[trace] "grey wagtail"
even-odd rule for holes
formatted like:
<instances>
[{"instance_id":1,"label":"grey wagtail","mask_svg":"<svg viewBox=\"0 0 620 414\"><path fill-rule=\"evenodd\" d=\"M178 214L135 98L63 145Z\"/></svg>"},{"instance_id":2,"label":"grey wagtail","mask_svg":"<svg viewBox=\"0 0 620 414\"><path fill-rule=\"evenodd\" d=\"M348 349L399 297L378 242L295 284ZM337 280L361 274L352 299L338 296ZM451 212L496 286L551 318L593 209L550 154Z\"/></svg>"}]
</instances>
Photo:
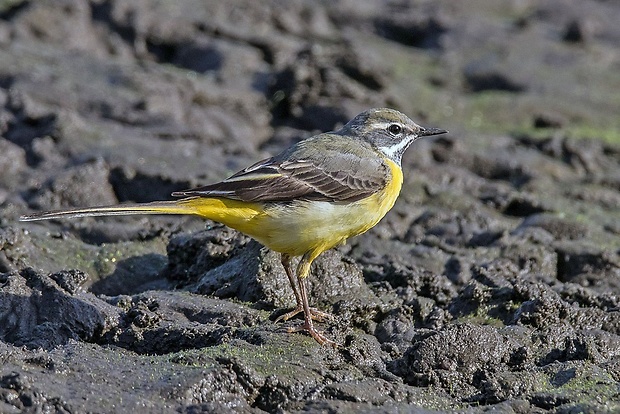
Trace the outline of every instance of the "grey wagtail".
<instances>
[{"instance_id":1,"label":"grey wagtail","mask_svg":"<svg viewBox=\"0 0 620 414\"><path fill-rule=\"evenodd\" d=\"M253 238L269 248L281 254L281 260L296 299L296 309L277 318L286 321L302 311L304 316L304 323L293 331L306 331L321 344L336 344L314 328L313 320L322 321L331 315L309 306L306 282L313 261L324 251L344 243L349 238L363 233L376 225L393 206L399 194L403 181L401 158L406 149L419 137L446 133L446 130L421 127L402 113L392 109L380 108L362 112L337 131L317 135L299 142L277 155L254 164L218 183L173 193L179 200L85 208L36 213L20 217L21 221L28 221L74 217L140 214L192 214L222 223ZM296 256L302 256L296 268L296 278L290 260Z\"/></svg>"}]
</instances>

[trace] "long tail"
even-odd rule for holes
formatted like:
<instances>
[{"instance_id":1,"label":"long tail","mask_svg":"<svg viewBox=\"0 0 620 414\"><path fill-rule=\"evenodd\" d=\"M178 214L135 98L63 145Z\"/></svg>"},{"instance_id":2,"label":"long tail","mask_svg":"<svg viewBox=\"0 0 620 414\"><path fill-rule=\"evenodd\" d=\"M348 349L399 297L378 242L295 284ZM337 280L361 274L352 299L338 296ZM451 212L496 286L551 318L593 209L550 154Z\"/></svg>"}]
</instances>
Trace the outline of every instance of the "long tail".
<instances>
[{"instance_id":1,"label":"long tail","mask_svg":"<svg viewBox=\"0 0 620 414\"><path fill-rule=\"evenodd\" d=\"M110 206L79 208L63 210L39 212L21 216L19 221L31 221L96 216L111 216L141 214L184 214L201 215L201 213L196 207L195 203L188 202L192 199L181 199L183 200L165 201L159 201L147 203L129 204L125 204Z\"/></svg>"}]
</instances>

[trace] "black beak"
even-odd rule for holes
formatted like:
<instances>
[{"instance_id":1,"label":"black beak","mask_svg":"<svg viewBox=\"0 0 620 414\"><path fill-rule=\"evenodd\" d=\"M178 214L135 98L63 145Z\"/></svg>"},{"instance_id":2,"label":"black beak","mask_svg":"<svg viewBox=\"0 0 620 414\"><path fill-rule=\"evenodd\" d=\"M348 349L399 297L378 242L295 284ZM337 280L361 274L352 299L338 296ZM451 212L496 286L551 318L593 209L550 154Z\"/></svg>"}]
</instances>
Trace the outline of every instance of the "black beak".
<instances>
[{"instance_id":1,"label":"black beak","mask_svg":"<svg viewBox=\"0 0 620 414\"><path fill-rule=\"evenodd\" d=\"M418 137L427 136L437 135L441 134L448 133L448 131L443 129L435 128L428 128L420 127L419 134L418 132Z\"/></svg>"}]
</instances>

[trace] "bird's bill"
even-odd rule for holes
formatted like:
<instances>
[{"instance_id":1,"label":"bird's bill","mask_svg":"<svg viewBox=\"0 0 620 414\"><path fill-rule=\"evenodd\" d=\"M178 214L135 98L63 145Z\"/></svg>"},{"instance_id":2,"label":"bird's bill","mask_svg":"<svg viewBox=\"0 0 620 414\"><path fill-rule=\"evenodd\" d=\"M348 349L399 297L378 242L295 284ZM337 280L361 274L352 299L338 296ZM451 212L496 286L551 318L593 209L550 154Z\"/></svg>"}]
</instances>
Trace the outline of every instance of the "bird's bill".
<instances>
[{"instance_id":1,"label":"bird's bill","mask_svg":"<svg viewBox=\"0 0 620 414\"><path fill-rule=\"evenodd\" d=\"M428 136L437 135L441 134L448 133L448 131L443 129L437 128L430 128L420 127L420 130L418 134L419 137L424 136Z\"/></svg>"}]
</instances>

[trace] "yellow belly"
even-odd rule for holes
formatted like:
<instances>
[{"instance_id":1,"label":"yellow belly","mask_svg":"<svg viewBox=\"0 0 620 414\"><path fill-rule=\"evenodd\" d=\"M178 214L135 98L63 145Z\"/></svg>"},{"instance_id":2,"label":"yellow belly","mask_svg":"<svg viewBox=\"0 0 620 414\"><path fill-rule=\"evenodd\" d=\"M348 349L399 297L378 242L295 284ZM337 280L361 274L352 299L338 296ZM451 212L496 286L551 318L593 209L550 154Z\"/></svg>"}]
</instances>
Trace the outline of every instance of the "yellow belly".
<instances>
[{"instance_id":1,"label":"yellow belly","mask_svg":"<svg viewBox=\"0 0 620 414\"><path fill-rule=\"evenodd\" d=\"M400 167L388 160L392 176L389 185L382 190L364 199L350 203L340 203L309 201L296 201L288 203L247 203L233 200L219 199L195 199L189 201L201 216L217 221L246 234L273 250L293 256L299 256L312 251L317 255L344 242L349 238L365 232L377 224L393 206L400 192L403 179Z\"/></svg>"}]
</instances>

